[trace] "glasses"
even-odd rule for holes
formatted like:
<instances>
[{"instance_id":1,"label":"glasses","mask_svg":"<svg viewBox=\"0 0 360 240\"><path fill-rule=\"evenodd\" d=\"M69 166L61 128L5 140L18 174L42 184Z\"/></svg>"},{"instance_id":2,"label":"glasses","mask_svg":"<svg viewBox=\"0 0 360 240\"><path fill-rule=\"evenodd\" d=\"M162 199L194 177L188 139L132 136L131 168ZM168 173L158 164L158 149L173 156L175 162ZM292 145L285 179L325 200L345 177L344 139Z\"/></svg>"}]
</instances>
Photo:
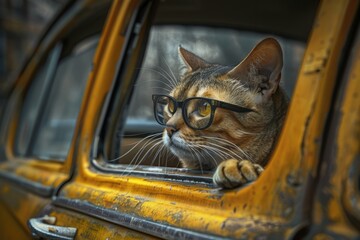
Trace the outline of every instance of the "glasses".
<instances>
[{"instance_id":1,"label":"glasses","mask_svg":"<svg viewBox=\"0 0 360 240\"><path fill-rule=\"evenodd\" d=\"M176 112L178 108L182 108L182 115L185 123L189 127L195 130L202 130L207 128L211 125L213 121L216 108L221 108L229 110L240 113L245 113L253 111L253 110L228 103L217 100L200 97L195 97L189 98L183 101L176 101L173 97L165 95L152 95L152 99L154 104L154 115L157 122L162 125L166 126L168 121Z\"/></svg>"}]
</instances>

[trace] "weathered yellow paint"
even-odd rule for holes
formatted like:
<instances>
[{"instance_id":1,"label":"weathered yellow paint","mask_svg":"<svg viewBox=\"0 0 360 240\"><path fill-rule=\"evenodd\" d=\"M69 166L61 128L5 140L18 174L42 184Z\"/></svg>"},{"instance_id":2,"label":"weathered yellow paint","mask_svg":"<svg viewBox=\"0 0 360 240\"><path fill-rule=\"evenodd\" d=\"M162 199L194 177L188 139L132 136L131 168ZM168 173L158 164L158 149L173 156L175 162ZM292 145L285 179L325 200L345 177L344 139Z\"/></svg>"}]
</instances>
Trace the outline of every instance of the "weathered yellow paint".
<instances>
[{"instance_id":1,"label":"weathered yellow paint","mask_svg":"<svg viewBox=\"0 0 360 240\"><path fill-rule=\"evenodd\" d=\"M138 190L136 195L132 194L127 191L120 191L115 186L107 188L103 187L104 183L97 187L93 185L84 183L79 183L66 187L63 194L69 198L86 201L90 200L93 205L100 206L117 211L121 213L131 213L146 219L151 219L158 222L167 223L171 223L181 228L189 229L193 228L198 229L204 229L210 233L222 228L222 234L230 235L237 231L234 227L240 224L244 226L253 227L256 225L261 229L265 230L266 219L262 216L255 216L251 219L246 218L247 215L241 215L241 210L228 209L216 197L221 198L217 191L210 192L212 190L197 188L196 192L193 187L188 187L174 184L171 188L168 183L155 183L140 180L136 181L133 179L127 183L143 187ZM277 219L272 226L275 230L281 222L281 219ZM236 219L240 217L244 217L242 220ZM202 203L206 202L206 208ZM119 186L123 183L119 181Z\"/></svg>"},{"instance_id":2,"label":"weathered yellow paint","mask_svg":"<svg viewBox=\"0 0 360 240\"><path fill-rule=\"evenodd\" d=\"M354 208L348 197L344 199L341 191L344 181L351 187L355 184L348 181L348 172L355 162L354 157L359 155L359 134L353 134L354 126L358 126L354 132L359 133L359 106L360 62L356 61L352 69L352 79L349 83L342 110L343 114L338 137L337 168L329 180L332 186L329 190L332 197L326 204L327 212L322 211L323 203L317 198L314 204L311 199L320 159L320 144L335 85L339 61L349 28L358 7L358 0L330 0L322 2L308 45L285 125L272 159L266 170L258 181L239 189L228 191L210 188L206 185L175 182L137 177L102 173L93 169L89 158L102 106L116 74L116 64L124 45L125 38L122 33L139 1L122 0L114 2L97 50L94 61L95 67L90 75L74 136L79 136L79 142L73 141L68 158L65 163L14 159L0 166L0 170L13 173L26 179L48 186L57 186L66 179L75 153L77 170L72 181L61 190L60 197L79 200L100 207L154 221L194 231L223 236L249 238L255 235L268 234L278 235L280 239L293 237L297 232L311 222L320 226L325 220L331 220L331 225L324 226L325 230L353 237L360 233L351 225L343 209L350 211ZM51 215L57 217L57 225L75 227L79 230L77 237L86 239L107 238L148 238L146 235L74 212L56 208L49 210ZM8 206L12 206L15 215L25 229L27 220L42 209L49 201L23 191L17 192L7 183L0 182L1 199ZM8 154L12 157L15 122L9 139ZM321 233L314 233L314 239L329 239L328 235ZM21 200L11 203L9 199L12 194ZM29 210L26 202L34 202ZM344 193L350 197L351 189ZM313 206L315 211L311 212Z\"/></svg>"},{"instance_id":3,"label":"weathered yellow paint","mask_svg":"<svg viewBox=\"0 0 360 240\"><path fill-rule=\"evenodd\" d=\"M0 170L5 171L3 172L11 173L15 176L21 177L30 181L37 182L42 184L46 186L56 186L62 182L67 178L67 174L64 169L63 163L50 162L46 162L37 160L31 160L29 159L25 160L21 160L17 159L19 160L9 162L5 164L0 165Z\"/></svg>"},{"instance_id":4,"label":"weathered yellow paint","mask_svg":"<svg viewBox=\"0 0 360 240\"><path fill-rule=\"evenodd\" d=\"M360 33L357 33L357 41L352 49L352 57L349 61L349 65L348 74L342 79L345 84L345 92L340 110L337 114L338 120L338 132L330 137L336 139L332 154L329 154L329 158L324 160L327 161L327 167L322 173L321 184L326 184L326 189L319 188L316 199L315 211L315 224L322 226L323 232L348 236L350 238L358 238L359 230L354 227L360 222L359 208L360 200L358 194L359 189L358 186L360 146L360 44L359 39ZM352 215L353 220L349 220L349 215Z\"/></svg>"},{"instance_id":5,"label":"weathered yellow paint","mask_svg":"<svg viewBox=\"0 0 360 240\"><path fill-rule=\"evenodd\" d=\"M113 240L118 239L131 240L136 239L143 240L157 239L150 236L136 231L124 228L108 222L97 219L91 219L84 215L75 212L57 208L54 208L51 215L56 217L56 225L58 226L73 227L77 228L76 239L94 239Z\"/></svg>"},{"instance_id":6,"label":"weathered yellow paint","mask_svg":"<svg viewBox=\"0 0 360 240\"><path fill-rule=\"evenodd\" d=\"M143 179L139 177L104 174L91 170L89 155L100 108L113 78L114 68L111 64L123 40L118 32L131 9L131 5L127 1L115 4L114 9L119 9L116 17L112 15L108 25L116 34L105 35L104 42L108 39L106 48L101 58L103 62L94 73L94 83L93 88L96 94L89 99L89 109L84 115L84 123L79 145L81 149L78 158L79 171L72 184L67 185L61 195L68 198L81 199L97 206L114 209L120 212L132 212L137 216L201 232L232 237L249 236L253 233L257 234L281 231L282 237L289 237L308 222L310 215L308 207L309 191L313 183L319 162L320 146L317 142L323 134L323 128L329 110L336 77L338 63L350 24L354 17L358 1L340 1L330 0L322 3L305 55L305 62L299 74L298 82L289 111L288 117L272 160L260 179L251 185L232 191L222 191L201 186L188 185L172 182ZM319 49L329 52L324 55L323 64L318 64L309 72L309 62Z\"/></svg>"},{"instance_id":7,"label":"weathered yellow paint","mask_svg":"<svg viewBox=\"0 0 360 240\"><path fill-rule=\"evenodd\" d=\"M28 239L30 240L31 238L27 230L19 226L17 221L14 217L12 212L10 212L8 208L0 201L0 219L6 219L6 221L1 221L0 230L2 239L19 239L24 240ZM9 229L16 229L16 231L9 231Z\"/></svg>"},{"instance_id":8,"label":"weathered yellow paint","mask_svg":"<svg viewBox=\"0 0 360 240\"><path fill-rule=\"evenodd\" d=\"M342 117L337 142L338 146L337 167L336 172L333 176L337 176L341 179L335 179L333 180L337 187L341 187L341 181L346 181L345 191L343 196L339 191L334 191L337 200L338 206L342 205L347 211L350 214L356 219L359 224L360 220L360 214L359 216L360 207L359 188L359 183L360 139L360 58L360 45L359 38L360 34L359 32L354 52L353 64L349 74L349 80L343 105L341 109L342 113Z\"/></svg>"},{"instance_id":9,"label":"weathered yellow paint","mask_svg":"<svg viewBox=\"0 0 360 240\"><path fill-rule=\"evenodd\" d=\"M27 226L27 221L31 218L48 204L49 204L51 199L46 199L30 193L20 188L15 185L0 181L0 205L7 209L7 211L11 213L11 219L0 217L0 231L4 233L9 234L9 229L15 229L21 228L29 233ZM11 228L7 228L8 221L13 222L15 225ZM15 222L11 220L14 218Z\"/></svg>"},{"instance_id":10,"label":"weathered yellow paint","mask_svg":"<svg viewBox=\"0 0 360 240\"><path fill-rule=\"evenodd\" d=\"M92 140L89 136L93 136L97 126L97 121L100 115L101 107L116 75L116 68L117 62L124 47L125 37L122 32L126 27L129 22L135 8L139 4L138 0L133 1L116 1L111 10L97 49L94 61L94 68L92 73L89 77L89 84L88 84L84 94L86 100L83 103L87 106L92 106L87 108L86 107L87 115L92 115L96 121L84 121L82 140L92 145ZM84 118L85 111L81 111L78 118ZM80 151L84 152L87 149L81 148ZM85 109L83 104L82 110ZM96 94L92 94L92 92L96 92Z\"/></svg>"},{"instance_id":11,"label":"weathered yellow paint","mask_svg":"<svg viewBox=\"0 0 360 240\"><path fill-rule=\"evenodd\" d=\"M116 68L117 62L124 47L125 36L121 34L123 29L125 29L136 7L140 1L115 1L110 12L106 25L99 43L94 60L94 65L95 67L89 77L89 83L85 91L82 109L79 115L79 118L84 120L81 136L80 135L82 145L79 145L79 151L84 154L79 155L84 160L80 163L86 168L90 167L87 152L93 141L92 137L94 136L103 104L111 86L116 74ZM83 172L83 168L79 168L79 172ZM87 119L91 115L93 119ZM92 107L85 107L84 105Z\"/></svg>"}]
</instances>

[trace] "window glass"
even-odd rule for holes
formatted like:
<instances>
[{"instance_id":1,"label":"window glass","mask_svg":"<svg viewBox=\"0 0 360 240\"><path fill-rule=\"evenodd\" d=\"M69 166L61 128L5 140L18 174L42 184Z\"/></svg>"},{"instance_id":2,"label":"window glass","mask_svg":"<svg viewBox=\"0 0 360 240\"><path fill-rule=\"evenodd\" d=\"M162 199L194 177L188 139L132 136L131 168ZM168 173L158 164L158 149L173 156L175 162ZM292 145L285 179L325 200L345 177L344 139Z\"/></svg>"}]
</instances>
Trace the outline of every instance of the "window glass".
<instances>
[{"instance_id":1,"label":"window glass","mask_svg":"<svg viewBox=\"0 0 360 240\"><path fill-rule=\"evenodd\" d=\"M46 159L65 159L69 149L82 99L83 93L86 85L86 81L91 70L92 60L98 41L98 36L81 41L74 49L71 54L62 59L59 63L54 76L54 81L47 99L45 109L41 112L42 116L41 123L39 127L32 152L33 155Z\"/></svg>"},{"instance_id":2,"label":"window glass","mask_svg":"<svg viewBox=\"0 0 360 240\"><path fill-rule=\"evenodd\" d=\"M42 102L44 98L49 87L51 75L55 67L55 65L58 59L61 48L59 44L49 55L47 59L44 64L40 67L34 77L31 85L25 97L24 104L22 110L17 133L16 139L15 150L18 154L22 156L26 155L31 142L31 137L34 129L37 122L37 118L41 112Z\"/></svg>"}]
</instances>

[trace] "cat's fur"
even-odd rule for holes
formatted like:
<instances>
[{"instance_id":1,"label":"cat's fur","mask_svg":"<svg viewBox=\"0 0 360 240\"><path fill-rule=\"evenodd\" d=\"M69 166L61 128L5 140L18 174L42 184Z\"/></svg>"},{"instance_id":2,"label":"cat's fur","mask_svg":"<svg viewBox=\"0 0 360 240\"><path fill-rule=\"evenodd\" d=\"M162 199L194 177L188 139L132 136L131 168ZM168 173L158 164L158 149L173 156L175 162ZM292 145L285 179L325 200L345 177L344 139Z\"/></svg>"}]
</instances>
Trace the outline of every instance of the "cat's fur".
<instances>
[{"instance_id":1,"label":"cat's fur","mask_svg":"<svg viewBox=\"0 0 360 240\"><path fill-rule=\"evenodd\" d=\"M282 51L280 46L276 40L271 37L260 42L243 61L234 67L223 66L209 63L192 53L180 47L179 54L187 67L187 71L170 94L179 101L192 97L205 97L219 100L255 110L253 112L239 113L219 108L216 110L213 124L205 130L193 130L186 126L179 110L170 118L164 131L163 138L165 144L181 161L185 168L207 170L216 169L213 177L215 184L227 188L232 188L256 179L263 170L269 159L270 155L280 131L286 112L288 100L284 92L279 86L283 62Z\"/></svg>"}]
</instances>

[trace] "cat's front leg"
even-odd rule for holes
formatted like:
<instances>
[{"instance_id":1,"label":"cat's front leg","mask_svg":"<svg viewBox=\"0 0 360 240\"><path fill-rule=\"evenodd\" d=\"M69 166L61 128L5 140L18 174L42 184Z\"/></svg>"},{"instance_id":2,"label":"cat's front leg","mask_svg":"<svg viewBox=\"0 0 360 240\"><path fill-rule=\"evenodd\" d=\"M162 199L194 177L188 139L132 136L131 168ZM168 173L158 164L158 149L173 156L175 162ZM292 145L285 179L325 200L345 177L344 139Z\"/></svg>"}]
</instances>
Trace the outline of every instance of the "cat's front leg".
<instances>
[{"instance_id":1,"label":"cat's front leg","mask_svg":"<svg viewBox=\"0 0 360 240\"><path fill-rule=\"evenodd\" d=\"M258 164L253 163L247 160L243 160L229 159L230 160L223 161L217 168L213 176L213 181L216 185L220 187L229 189L237 187L252 181L256 180L263 171L263 167Z\"/></svg>"}]
</instances>

